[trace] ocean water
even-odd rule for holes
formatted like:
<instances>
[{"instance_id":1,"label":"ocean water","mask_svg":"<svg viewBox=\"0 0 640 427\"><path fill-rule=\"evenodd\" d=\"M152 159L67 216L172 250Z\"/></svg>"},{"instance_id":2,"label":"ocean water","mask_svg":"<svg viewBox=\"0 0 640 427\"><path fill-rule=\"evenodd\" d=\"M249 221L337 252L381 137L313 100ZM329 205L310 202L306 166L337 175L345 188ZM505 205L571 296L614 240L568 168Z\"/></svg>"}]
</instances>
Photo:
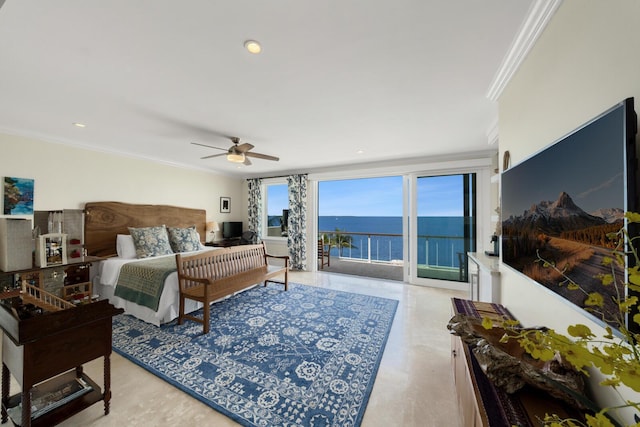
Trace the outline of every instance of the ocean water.
<instances>
[{"instance_id":1,"label":"ocean water","mask_svg":"<svg viewBox=\"0 0 640 427\"><path fill-rule=\"evenodd\" d=\"M324 233L333 232L337 229L341 230L341 234L348 234L354 232L395 234L399 236L371 236L370 241L367 235L352 235L352 248L343 248L341 256L359 259L368 259L370 249L371 259L382 261L403 260L402 231L402 217L340 216L319 216L319 232ZM418 263L423 264L459 267L459 253L464 253L463 231L464 217L418 217ZM338 256L339 248L332 248L331 256Z\"/></svg>"}]
</instances>

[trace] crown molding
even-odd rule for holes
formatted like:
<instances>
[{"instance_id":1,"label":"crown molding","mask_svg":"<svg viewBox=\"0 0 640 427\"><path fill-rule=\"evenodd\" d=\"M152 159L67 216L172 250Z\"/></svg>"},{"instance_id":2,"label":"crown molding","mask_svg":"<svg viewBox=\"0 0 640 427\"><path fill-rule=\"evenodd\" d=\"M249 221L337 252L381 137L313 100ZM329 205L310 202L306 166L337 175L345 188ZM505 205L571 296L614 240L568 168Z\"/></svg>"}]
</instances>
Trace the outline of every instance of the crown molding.
<instances>
[{"instance_id":1,"label":"crown molding","mask_svg":"<svg viewBox=\"0 0 640 427\"><path fill-rule=\"evenodd\" d=\"M563 0L535 0L530 9L526 18L513 41L511 46L504 58L487 92L486 97L492 101L496 101L532 48L561 4Z\"/></svg>"}]
</instances>

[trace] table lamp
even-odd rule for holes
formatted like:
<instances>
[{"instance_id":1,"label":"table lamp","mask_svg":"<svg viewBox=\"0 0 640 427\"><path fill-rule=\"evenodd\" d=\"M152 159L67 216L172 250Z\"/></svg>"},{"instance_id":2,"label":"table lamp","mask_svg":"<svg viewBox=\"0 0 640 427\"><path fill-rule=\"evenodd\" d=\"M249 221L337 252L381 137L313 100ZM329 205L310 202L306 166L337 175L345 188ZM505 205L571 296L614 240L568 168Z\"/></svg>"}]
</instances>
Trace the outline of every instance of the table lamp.
<instances>
[{"instance_id":1,"label":"table lamp","mask_svg":"<svg viewBox=\"0 0 640 427\"><path fill-rule=\"evenodd\" d=\"M215 221L211 221L206 223L206 231L207 235L206 239L207 243L215 240L215 233L219 231L220 231L219 224ZM211 240L209 238L209 234L211 234L212 235Z\"/></svg>"}]
</instances>

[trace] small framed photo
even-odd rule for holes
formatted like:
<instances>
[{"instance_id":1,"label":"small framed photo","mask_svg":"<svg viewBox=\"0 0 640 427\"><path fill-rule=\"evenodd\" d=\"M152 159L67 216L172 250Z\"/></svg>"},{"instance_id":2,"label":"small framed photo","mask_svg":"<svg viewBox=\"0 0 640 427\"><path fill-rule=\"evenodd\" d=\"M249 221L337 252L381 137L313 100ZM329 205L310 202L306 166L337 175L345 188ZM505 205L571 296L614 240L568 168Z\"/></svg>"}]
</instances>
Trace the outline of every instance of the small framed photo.
<instances>
[{"instance_id":1,"label":"small framed photo","mask_svg":"<svg viewBox=\"0 0 640 427\"><path fill-rule=\"evenodd\" d=\"M223 213L230 213L230 197L220 197L220 212Z\"/></svg>"}]
</instances>

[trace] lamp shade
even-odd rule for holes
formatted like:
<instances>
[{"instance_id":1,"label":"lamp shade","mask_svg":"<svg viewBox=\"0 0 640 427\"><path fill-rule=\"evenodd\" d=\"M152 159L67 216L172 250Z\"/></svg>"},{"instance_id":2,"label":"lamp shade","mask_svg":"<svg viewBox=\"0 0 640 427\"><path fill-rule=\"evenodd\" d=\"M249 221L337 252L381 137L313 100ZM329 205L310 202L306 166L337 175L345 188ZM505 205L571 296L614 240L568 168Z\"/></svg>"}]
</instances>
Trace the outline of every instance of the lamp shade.
<instances>
[{"instance_id":1,"label":"lamp shade","mask_svg":"<svg viewBox=\"0 0 640 427\"><path fill-rule=\"evenodd\" d=\"M216 232L220 230L218 223L214 221L211 221L206 223L206 232L210 233L211 232Z\"/></svg>"}]
</instances>

